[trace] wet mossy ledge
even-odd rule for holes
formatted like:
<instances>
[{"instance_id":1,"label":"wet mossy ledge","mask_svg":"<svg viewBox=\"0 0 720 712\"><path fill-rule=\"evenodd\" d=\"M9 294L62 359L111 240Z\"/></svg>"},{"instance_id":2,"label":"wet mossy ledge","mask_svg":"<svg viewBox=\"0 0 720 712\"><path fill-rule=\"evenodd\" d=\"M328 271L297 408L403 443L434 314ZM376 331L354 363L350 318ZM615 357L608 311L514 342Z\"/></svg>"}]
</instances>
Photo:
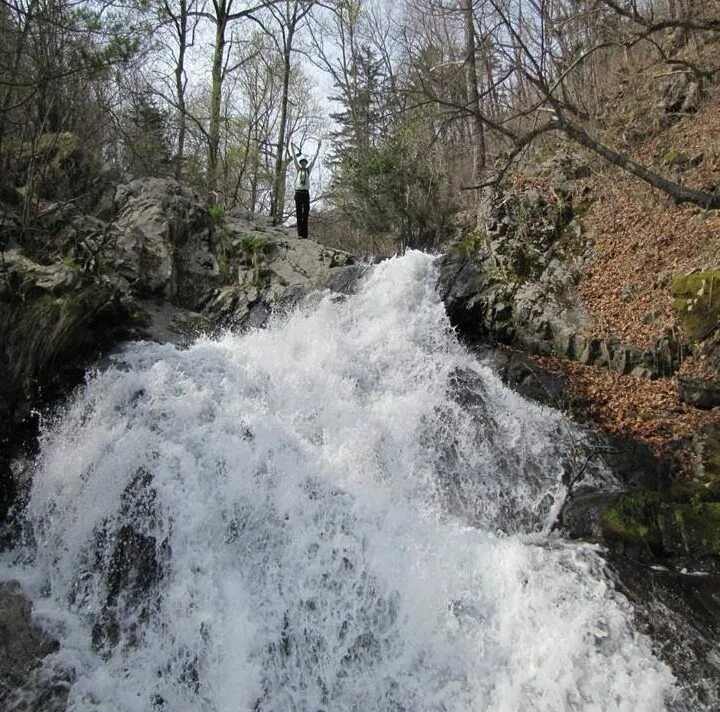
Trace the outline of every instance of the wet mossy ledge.
<instances>
[{"instance_id":1,"label":"wet mossy ledge","mask_svg":"<svg viewBox=\"0 0 720 712\"><path fill-rule=\"evenodd\" d=\"M606 541L612 546L620 545L624 552L641 559L676 556L697 558L710 557L720 557L720 502L705 502L699 499L688 502L678 502L651 491L637 490L623 494L605 510L602 519L603 530Z\"/></svg>"},{"instance_id":2,"label":"wet mossy ledge","mask_svg":"<svg viewBox=\"0 0 720 712\"><path fill-rule=\"evenodd\" d=\"M601 515L602 536L609 546L619 552L640 560L707 559L713 569L720 567L720 424L713 424L695 437L695 461L692 477L682 481L670 481L667 486L660 489L637 488L612 497Z\"/></svg>"}]
</instances>

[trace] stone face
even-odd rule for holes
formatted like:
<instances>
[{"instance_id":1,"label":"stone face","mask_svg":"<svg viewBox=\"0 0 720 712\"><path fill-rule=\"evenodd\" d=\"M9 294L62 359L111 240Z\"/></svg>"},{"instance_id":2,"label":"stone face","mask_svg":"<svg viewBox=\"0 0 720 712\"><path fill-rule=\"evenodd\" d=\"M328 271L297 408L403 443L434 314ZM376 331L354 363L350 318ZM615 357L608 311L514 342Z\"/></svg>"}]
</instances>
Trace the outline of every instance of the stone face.
<instances>
[{"instance_id":1,"label":"stone face","mask_svg":"<svg viewBox=\"0 0 720 712\"><path fill-rule=\"evenodd\" d=\"M14 581L0 582L0 707L4 710L24 710L36 712L59 712L65 709L69 686L69 679L56 671L43 671L38 669L44 657L58 650L58 642L50 637L33 621L31 604L22 592L20 585Z\"/></svg>"},{"instance_id":2,"label":"stone face","mask_svg":"<svg viewBox=\"0 0 720 712\"><path fill-rule=\"evenodd\" d=\"M592 335L591 322L576 293L582 259L589 253L580 218L573 214L572 205L561 183L557 183L552 199L535 188L483 196L487 234L471 233L439 261L438 289L451 320L463 336L472 340L487 339L524 348L533 352L572 359L584 364L610 368L620 373L657 377L675 374L688 350L674 330L667 330L649 350L612 339L600 339Z\"/></svg>"},{"instance_id":3,"label":"stone face","mask_svg":"<svg viewBox=\"0 0 720 712\"><path fill-rule=\"evenodd\" d=\"M681 375L677 380L678 397L684 402L695 407L703 409L710 409L720 406L720 382L707 380Z\"/></svg>"},{"instance_id":4,"label":"stone face","mask_svg":"<svg viewBox=\"0 0 720 712\"><path fill-rule=\"evenodd\" d=\"M583 239L581 222L574 216L564 187L546 193L532 187L527 189L486 194L482 202L487 235L471 241L468 237L440 260L438 287L452 322L470 339L489 337L499 342L516 344L536 352L568 356L576 352L589 320L575 296L579 273L576 261L566 258L580 248ZM566 173L573 173L569 157L560 157L549 172L565 185Z\"/></svg>"},{"instance_id":5,"label":"stone face","mask_svg":"<svg viewBox=\"0 0 720 712\"><path fill-rule=\"evenodd\" d=\"M115 200L118 208L118 217L112 225L113 240L106 250L106 259L118 273L126 279L135 293L141 296L158 296L191 308L196 304L201 288L208 288L216 282L220 272L216 256L217 246L212 230L212 222L206 206L194 191L172 179L142 178L117 188Z\"/></svg>"}]
</instances>

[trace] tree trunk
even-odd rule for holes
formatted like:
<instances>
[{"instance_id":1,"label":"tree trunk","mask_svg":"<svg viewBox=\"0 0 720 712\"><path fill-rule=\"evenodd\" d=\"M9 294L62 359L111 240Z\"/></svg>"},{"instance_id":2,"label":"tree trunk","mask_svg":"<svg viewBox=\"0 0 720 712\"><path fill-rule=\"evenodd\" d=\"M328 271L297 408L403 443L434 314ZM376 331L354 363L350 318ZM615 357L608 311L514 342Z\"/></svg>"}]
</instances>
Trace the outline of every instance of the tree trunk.
<instances>
[{"instance_id":1,"label":"tree trunk","mask_svg":"<svg viewBox=\"0 0 720 712\"><path fill-rule=\"evenodd\" d=\"M558 127L567 135L581 145L595 152L611 163L631 173L644 181L666 193L679 203L691 203L707 209L720 209L720 194L707 192L685 187L649 170L625 155L618 152L595 139L580 127L560 117Z\"/></svg>"},{"instance_id":2,"label":"tree trunk","mask_svg":"<svg viewBox=\"0 0 720 712\"><path fill-rule=\"evenodd\" d=\"M183 172L184 152L187 119L186 112L184 77L184 63L187 44L187 29L188 13L187 0L180 0L180 14L178 26L179 43L178 58L175 72L176 86L178 101L178 149L176 158L175 175L178 180L182 179Z\"/></svg>"},{"instance_id":3,"label":"tree trunk","mask_svg":"<svg viewBox=\"0 0 720 712\"><path fill-rule=\"evenodd\" d=\"M283 86L281 102L279 128L275 166L272 214L273 224L276 225L282 222L284 207L285 179L286 163L284 159L287 125L287 115L289 95L289 85L291 65L291 57L294 28L291 24L288 29L287 37L284 48Z\"/></svg>"},{"instance_id":4,"label":"tree trunk","mask_svg":"<svg viewBox=\"0 0 720 712\"><path fill-rule=\"evenodd\" d=\"M485 168L486 153L484 124L482 119L478 86L474 17L472 0L462 0L462 8L465 24L465 74L468 109L471 113L470 126L470 138L472 145L472 179L474 184L480 184Z\"/></svg>"},{"instance_id":5,"label":"tree trunk","mask_svg":"<svg viewBox=\"0 0 720 712\"><path fill-rule=\"evenodd\" d=\"M226 9L226 4L224 1L218 4L216 24L215 44L212 65L212 79L209 122L207 182L209 191L215 190L217 186L220 136L220 127L224 50L226 41L225 34L228 19Z\"/></svg>"},{"instance_id":6,"label":"tree trunk","mask_svg":"<svg viewBox=\"0 0 720 712\"><path fill-rule=\"evenodd\" d=\"M31 25L35 18L35 10L37 5L37 1L33 0L28 7L24 24L18 37L13 55L13 61L10 69L9 76L14 80L19 79L19 70L25 49L25 45L31 29ZM12 109L15 98L15 88L11 80L7 85L0 104L0 153L2 150L7 124L7 116Z\"/></svg>"}]
</instances>

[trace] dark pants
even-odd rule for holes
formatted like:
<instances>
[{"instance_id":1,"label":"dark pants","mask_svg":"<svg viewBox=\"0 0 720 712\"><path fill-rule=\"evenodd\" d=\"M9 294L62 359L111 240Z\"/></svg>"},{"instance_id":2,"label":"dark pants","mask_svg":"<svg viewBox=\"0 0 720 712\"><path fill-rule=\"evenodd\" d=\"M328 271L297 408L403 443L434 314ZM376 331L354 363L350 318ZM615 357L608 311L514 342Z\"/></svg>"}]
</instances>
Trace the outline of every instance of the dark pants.
<instances>
[{"instance_id":1,"label":"dark pants","mask_svg":"<svg viewBox=\"0 0 720 712\"><path fill-rule=\"evenodd\" d=\"M310 203L309 191L305 190L295 190L295 197L297 224L297 233L300 238L308 238L308 219Z\"/></svg>"}]
</instances>

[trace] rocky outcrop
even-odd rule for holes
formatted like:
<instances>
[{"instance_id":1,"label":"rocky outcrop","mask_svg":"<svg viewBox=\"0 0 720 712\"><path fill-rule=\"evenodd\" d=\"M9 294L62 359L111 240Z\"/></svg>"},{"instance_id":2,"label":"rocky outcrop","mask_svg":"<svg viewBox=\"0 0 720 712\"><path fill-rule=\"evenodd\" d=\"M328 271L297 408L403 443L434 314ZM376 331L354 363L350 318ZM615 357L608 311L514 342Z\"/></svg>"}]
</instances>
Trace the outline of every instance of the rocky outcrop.
<instances>
[{"instance_id":1,"label":"rocky outcrop","mask_svg":"<svg viewBox=\"0 0 720 712\"><path fill-rule=\"evenodd\" d=\"M103 247L103 258L109 269L126 279L134 294L145 297L158 297L188 308L194 308L203 289L219 281L220 271L217 256L219 252L219 237L213 230L213 224L206 205L194 191L172 179L142 178L118 187L115 198L118 214L111 226L110 238Z\"/></svg>"},{"instance_id":2,"label":"rocky outcrop","mask_svg":"<svg viewBox=\"0 0 720 712\"><path fill-rule=\"evenodd\" d=\"M42 659L58 649L58 642L50 637L33 621L31 605L17 581L0 582L0 707L9 712L13 710L33 712L58 712L65 710L69 689L69 676L60 672L40 669Z\"/></svg>"},{"instance_id":3,"label":"rocky outcrop","mask_svg":"<svg viewBox=\"0 0 720 712\"><path fill-rule=\"evenodd\" d=\"M440 261L439 289L451 319L465 337L474 340L490 339L541 354L559 356L584 363L611 368L621 373L654 377L674 373L682 361L682 345L676 332L668 330L651 349L642 349L615 339L600 340L592 334L591 323L576 294L582 263L591 250L591 237L585 233L581 219L573 211L573 198L567 187L566 172L561 172L555 188L542 191L534 187L492 194L484 201L485 227L456 244Z\"/></svg>"},{"instance_id":4,"label":"rocky outcrop","mask_svg":"<svg viewBox=\"0 0 720 712\"><path fill-rule=\"evenodd\" d=\"M699 80L690 71L673 74L662 81L659 88L660 93L659 108L667 114L680 114L697 113L702 95L702 88Z\"/></svg>"},{"instance_id":5,"label":"rocky outcrop","mask_svg":"<svg viewBox=\"0 0 720 712\"><path fill-rule=\"evenodd\" d=\"M225 235L231 257L227 260L227 268L235 279L207 293L202 310L203 316L217 328L256 328L264 325L273 309L290 307L304 295L315 290L347 291L365 270L360 266L350 267L356 260L348 253L323 246L311 240L292 237L285 230L274 228L261 219L253 221L230 219L224 227Z\"/></svg>"},{"instance_id":6,"label":"rocky outcrop","mask_svg":"<svg viewBox=\"0 0 720 712\"><path fill-rule=\"evenodd\" d=\"M87 364L105 348L118 339L130 316L130 305L109 277L88 274L71 265L58 261L44 266L24 256L17 249L5 252L0 270L0 446L0 522L4 517L16 494L18 485L10 470L9 459L22 447L24 437L34 430L33 409L42 408L81 381Z\"/></svg>"}]
</instances>

